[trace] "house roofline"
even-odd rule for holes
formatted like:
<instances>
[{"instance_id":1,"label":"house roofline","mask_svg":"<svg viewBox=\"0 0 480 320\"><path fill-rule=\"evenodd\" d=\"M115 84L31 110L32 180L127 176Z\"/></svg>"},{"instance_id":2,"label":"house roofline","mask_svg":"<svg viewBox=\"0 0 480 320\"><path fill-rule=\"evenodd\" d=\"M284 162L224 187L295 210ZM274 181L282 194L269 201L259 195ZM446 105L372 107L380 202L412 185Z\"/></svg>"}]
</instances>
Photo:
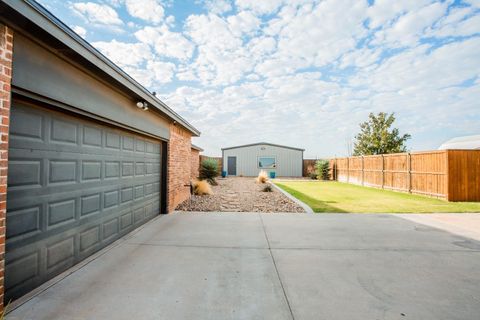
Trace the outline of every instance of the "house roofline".
<instances>
[{"instance_id":1,"label":"house roofline","mask_svg":"<svg viewBox=\"0 0 480 320\"><path fill-rule=\"evenodd\" d=\"M205 150L200 147L193 144L191 144L191 149L194 149L199 151L202 152Z\"/></svg>"},{"instance_id":2,"label":"house roofline","mask_svg":"<svg viewBox=\"0 0 480 320\"><path fill-rule=\"evenodd\" d=\"M0 3L0 11L2 14L0 20L22 29L22 24L13 17L9 20L8 14L5 14L6 10L5 6L33 24L40 29L95 67L103 74L113 79L119 84L131 92L140 99L143 99L153 109L155 109L168 118L182 126L196 136L200 136L200 131L198 130L162 101L151 93L144 87L85 40L77 34L64 23L56 17L40 4L32 0L2 0Z\"/></svg>"}]
</instances>

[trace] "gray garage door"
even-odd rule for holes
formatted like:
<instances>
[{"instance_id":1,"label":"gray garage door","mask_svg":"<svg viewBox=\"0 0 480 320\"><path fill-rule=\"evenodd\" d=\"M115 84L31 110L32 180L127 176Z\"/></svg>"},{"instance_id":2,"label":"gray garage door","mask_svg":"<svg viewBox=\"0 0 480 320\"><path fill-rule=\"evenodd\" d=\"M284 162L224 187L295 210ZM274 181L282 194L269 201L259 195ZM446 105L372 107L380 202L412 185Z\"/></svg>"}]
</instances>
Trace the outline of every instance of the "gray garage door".
<instances>
[{"instance_id":1,"label":"gray garage door","mask_svg":"<svg viewBox=\"0 0 480 320\"><path fill-rule=\"evenodd\" d=\"M12 109L10 132L7 209L6 280L6 301L17 298L127 233L158 214L160 210L161 166L162 145L160 141L77 117L17 102Z\"/></svg>"}]
</instances>

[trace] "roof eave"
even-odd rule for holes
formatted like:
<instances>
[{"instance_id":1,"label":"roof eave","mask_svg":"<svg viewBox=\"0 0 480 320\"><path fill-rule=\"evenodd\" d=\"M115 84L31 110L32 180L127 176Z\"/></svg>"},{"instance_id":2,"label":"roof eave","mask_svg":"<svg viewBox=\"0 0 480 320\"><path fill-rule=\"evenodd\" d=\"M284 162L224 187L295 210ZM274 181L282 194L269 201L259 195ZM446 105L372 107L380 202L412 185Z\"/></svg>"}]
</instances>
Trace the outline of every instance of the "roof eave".
<instances>
[{"instance_id":1,"label":"roof eave","mask_svg":"<svg viewBox=\"0 0 480 320\"><path fill-rule=\"evenodd\" d=\"M203 148L197 146L193 144L191 144L191 149L197 150L201 152L205 151L203 150L205 149L201 149Z\"/></svg>"}]
</instances>

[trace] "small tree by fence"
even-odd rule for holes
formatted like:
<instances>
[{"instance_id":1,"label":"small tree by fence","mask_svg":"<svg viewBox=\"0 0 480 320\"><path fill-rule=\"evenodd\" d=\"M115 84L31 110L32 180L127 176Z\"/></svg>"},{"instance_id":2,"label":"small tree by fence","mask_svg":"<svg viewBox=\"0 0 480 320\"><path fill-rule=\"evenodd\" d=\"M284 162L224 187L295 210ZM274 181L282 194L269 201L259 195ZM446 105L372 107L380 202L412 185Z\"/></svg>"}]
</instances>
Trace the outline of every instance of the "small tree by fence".
<instances>
[{"instance_id":1,"label":"small tree by fence","mask_svg":"<svg viewBox=\"0 0 480 320\"><path fill-rule=\"evenodd\" d=\"M355 184L425 195L445 199L451 201L480 201L480 150L442 150L436 151L379 155L333 159L329 161L333 180Z\"/></svg>"}]
</instances>

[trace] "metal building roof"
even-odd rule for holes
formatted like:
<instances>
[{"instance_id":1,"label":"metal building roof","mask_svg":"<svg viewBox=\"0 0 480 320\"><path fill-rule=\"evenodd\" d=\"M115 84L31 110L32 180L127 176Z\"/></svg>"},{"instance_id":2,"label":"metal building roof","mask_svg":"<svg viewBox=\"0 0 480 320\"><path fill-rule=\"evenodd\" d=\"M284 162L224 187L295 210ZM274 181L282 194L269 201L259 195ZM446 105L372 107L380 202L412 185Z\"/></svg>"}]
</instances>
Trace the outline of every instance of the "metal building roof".
<instances>
[{"instance_id":1,"label":"metal building roof","mask_svg":"<svg viewBox=\"0 0 480 320\"><path fill-rule=\"evenodd\" d=\"M472 136L467 136L457 137L449 140L445 142L438 148L439 150L454 149L475 149L480 150L480 135L470 135Z\"/></svg>"},{"instance_id":2,"label":"metal building roof","mask_svg":"<svg viewBox=\"0 0 480 320\"><path fill-rule=\"evenodd\" d=\"M305 149L298 148L294 147L291 147L283 145L276 144L264 142L260 142L258 143L248 144L230 147L220 149L222 150L226 150L240 148L253 146L260 145L267 145L272 146L289 149L301 151L305 151Z\"/></svg>"}]
</instances>

